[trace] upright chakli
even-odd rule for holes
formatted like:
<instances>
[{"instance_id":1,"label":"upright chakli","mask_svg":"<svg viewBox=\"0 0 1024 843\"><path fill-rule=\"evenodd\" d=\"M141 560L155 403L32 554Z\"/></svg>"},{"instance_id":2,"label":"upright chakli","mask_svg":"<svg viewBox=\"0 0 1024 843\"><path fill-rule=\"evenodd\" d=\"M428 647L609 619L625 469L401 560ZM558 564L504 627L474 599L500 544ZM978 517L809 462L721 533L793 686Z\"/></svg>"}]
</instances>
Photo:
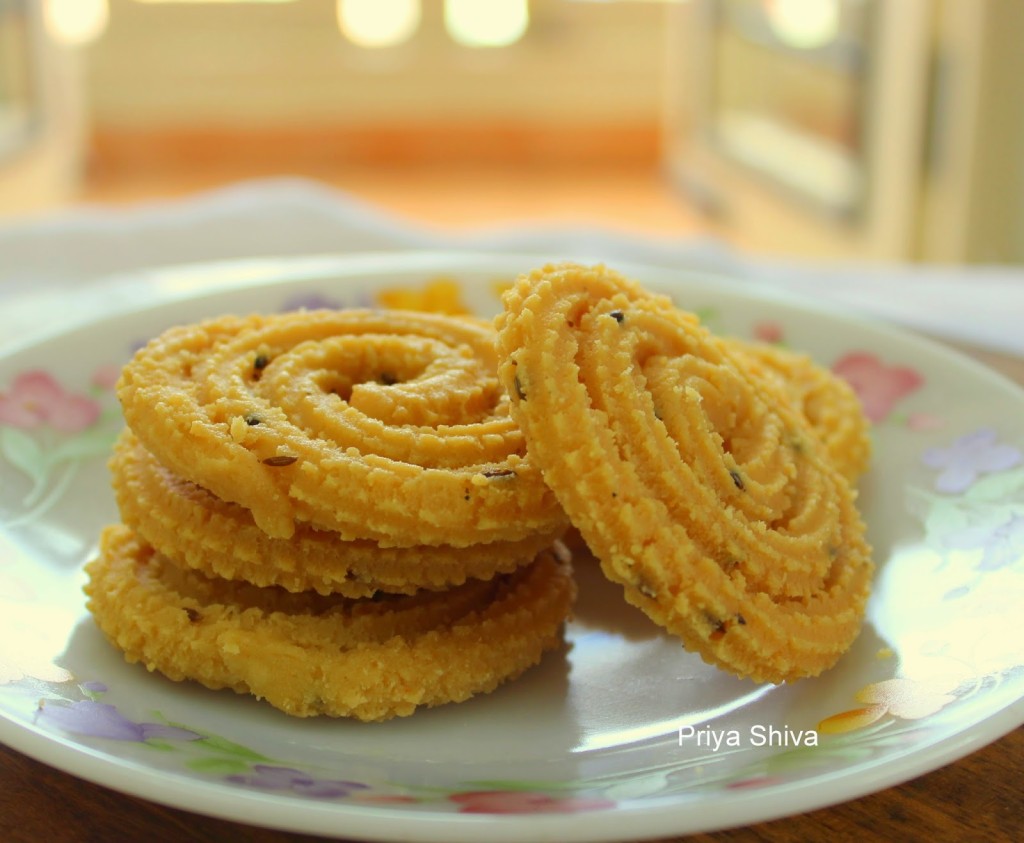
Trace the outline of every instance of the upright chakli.
<instances>
[{"instance_id":1,"label":"upright chakli","mask_svg":"<svg viewBox=\"0 0 1024 843\"><path fill-rule=\"evenodd\" d=\"M512 399L512 413L527 439L528 452L609 578L623 586L626 598L711 663L753 680L776 682L816 675L834 664L859 633L874 567L850 480L862 470L867 456L866 424L854 401L850 430L836 424L833 413L815 411L818 372L807 373L808 361L767 357L755 348L716 338L693 316L608 269L565 264L545 267L519 279L504 296L504 312L497 318L500 377Z\"/></svg>"},{"instance_id":2,"label":"upright chakli","mask_svg":"<svg viewBox=\"0 0 1024 843\"><path fill-rule=\"evenodd\" d=\"M567 519L530 458L497 378L494 327L479 320L399 311L325 311L223 318L171 329L142 348L124 370L117 389L128 425L110 462L123 524L107 528L98 558L87 566L89 606L101 629L128 657L170 677L253 694L294 715L326 714L378 720L489 691L539 661L543 652L556 646L576 593L567 559L556 544Z\"/></svg>"}]
</instances>

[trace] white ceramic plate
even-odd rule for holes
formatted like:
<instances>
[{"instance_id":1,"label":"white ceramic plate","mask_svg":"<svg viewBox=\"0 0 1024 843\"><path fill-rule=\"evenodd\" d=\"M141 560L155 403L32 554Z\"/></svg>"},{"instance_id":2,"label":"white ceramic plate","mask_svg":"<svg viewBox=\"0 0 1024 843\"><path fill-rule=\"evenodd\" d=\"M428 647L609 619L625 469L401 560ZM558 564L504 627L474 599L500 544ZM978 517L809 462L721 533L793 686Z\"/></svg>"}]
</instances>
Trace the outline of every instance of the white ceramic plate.
<instances>
[{"instance_id":1,"label":"white ceramic plate","mask_svg":"<svg viewBox=\"0 0 1024 843\"><path fill-rule=\"evenodd\" d=\"M105 470L106 452L121 423L110 380L138 344L172 324L228 312L276 311L304 304L347 306L379 303L382 290L421 291L440 275L456 281L459 299L481 313L497 312L499 283L532 266L526 258L434 253L250 262L157 271L108 285L71 327L0 353L0 738L15 748L75 775L157 801L229 819L311 833L374 839L472 841L484 832L491 841L637 839L725 827L813 809L895 784L959 758L1024 722L1024 628L1024 392L967 360L896 331L718 279L633 267L626 271L700 314L718 332L785 342L850 377L876 421L874 466L862 483L861 500L879 568L863 634L838 666L820 678L783 687L759 686L727 676L683 651L634 609L588 565L580 566L580 604L565 645L527 675L487 696L382 724L292 719L253 699L171 682L126 663L103 639L84 610L82 565L94 550L101 526L117 518Z\"/></svg>"}]
</instances>

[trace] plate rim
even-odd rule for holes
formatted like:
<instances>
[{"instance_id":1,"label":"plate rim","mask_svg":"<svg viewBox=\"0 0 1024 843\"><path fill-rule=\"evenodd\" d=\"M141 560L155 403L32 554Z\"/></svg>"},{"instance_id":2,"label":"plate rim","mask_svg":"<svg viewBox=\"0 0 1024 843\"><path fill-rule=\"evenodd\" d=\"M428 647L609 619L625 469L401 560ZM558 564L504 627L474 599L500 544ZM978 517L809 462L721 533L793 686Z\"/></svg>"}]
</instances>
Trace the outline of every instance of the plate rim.
<instances>
[{"instance_id":1,"label":"plate rim","mask_svg":"<svg viewBox=\"0 0 1024 843\"><path fill-rule=\"evenodd\" d=\"M436 273L501 271L508 273L514 262L526 262L522 272L556 261L542 252L445 249L409 249L312 253L171 263L119 272L91 282L79 294L89 301L105 298L114 300L105 312L79 315L53 325L41 327L8 342L0 338L0 362L25 350L108 319L154 308L156 304L148 299L153 289L136 301L131 295L132 288L154 283L167 303L202 297L194 295L198 280L228 269L245 270L252 274L219 279L217 286L201 291L212 295L234 289L248 289L280 282L279 272L306 272L287 283L313 280L358 267L379 274L419 270ZM822 314L859 329L877 332L893 341L903 343L974 369L974 373L1016 391L1024 392L1024 386L964 352L934 336L836 302L816 300L801 292L774 286L760 279L739 277L727 271L669 265L655 262L594 260L591 264L608 266L633 279L647 272L656 274L658 287L672 282L668 275L683 282L713 284L729 293L784 305L808 314ZM118 295L127 294L124 301L116 301ZM258 284L246 283L258 279Z\"/></svg>"},{"instance_id":2,"label":"plate rim","mask_svg":"<svg viewBox=\"0 0 1024 843\"><path fill-rule=\"evenodd\" d=\"M807 783L844 781L852 775L849 768L769 788L759 792L712 794L712 798L667 796L653 805L616 805L613 809L578 813L474 814L407 811L349 803L302 802L278 794L229 789L216 781L205 787L195 780L122 759L115 759L100 750L59 740L39 730L22 728L17 731L24 740L4 741L6 745L53 768L94 784L179 810L265 828L309 834L380 841L417 841L421 843L478 843L475 831L486 825L488 838L498 843L514 843L550 839L547 835L557 831L562 843L607 843L728 830L832 807L877 793L937 770L997 741L1024 723L1024 698L1017 698L971 728L939 739L922 751L906 754L888 764L866 787L825 796ZM82 764L49 759L45 750L56 745L72 751L68 759ZM316 821L298 825L287 820L297 811ZM113 780L101 778L86 761L115 773ZM698 823L679 822L697 810L702 815ZM333 827L342 816L347 821L344 830ZM797 797L783 807L781 796ZM12 722L0 712L0 724ZM185 805L174 797L192 799ZM983 734L976 727L991 725ZM638 822L646 826L637 833ZM717 820L727 813L727 822Z\"/></svg>"},{"instance_id":3,"label":"plate rim","mask_svg":"<svg viewBox=\"0 0 1024 843\"><path fill-rule=\"evenodd\" d=\"M54 736L0 714L0 741L46 765L94 783L179 809L270 828L336 835L325 821L345 816L350 820L343 832L375 840L475 840L467 835L486 821L489 835L497 841L523 840L528 832L547 833L556 830L564 841L597 841L623 839L624 824L633 839L733 828L851 801L939 769L1003 737L1024 723L1024 697L1018 697L966 729L944 736L925 748L890 761L876 778L862 786L827 795L828 788L808 788L808 782L821 782L822 775L756 791L732 795L726 807L721 794L663 797L670 804L622 805L611 811L564 814L489 815L407 811L349 803L316 804L270 794L230 791L239 809L225 811L223 786L216 782L196 805L196 790L204 790L198 781L150 767L132 770L138 763ZM228 267L258 269L266 284L308 281L366 269L383 275L410 272L492 272L538 256L522 253L437 250L411 250L252 258L170 265L123 273L91 285L86 294L100 298L119 285L141 286L148 280L187 275L198 278ZM625 261L613 264L626 275L656 272L658 287L663 290L671 275L683 281L717 287L742 298L776 302L807 314L824 314L849 326L875 332L943 361L954 361L967 372L1024 398L1024 389L1013 380L941 341L869 316L784 290L768 289L757 282L712 272ZM0 362L77 331L89 330L108 320L174 302L203 298L186 289L166 299L143 293L139 299L0 345ZM729 823L704 820L681 829L680 820L695 810L705 813L709 802L728 811ZM233 288L250 290L260 285L241 275L236 282L200 291L214 295ZM823 774L830 784L858 777L856 766ZM272 816L254 820L254 804L280 810L283 822L274 822ZM191 804L160 797L170 778ZM324 825L294 825L295 811L325 820ZM806 800L779 798L788 790L790 797L806 794ZM69 758L51 758L54 746ZM641 816L645 827L638 836L635 826ZM307 273L296 278L287 274L296 269ZM114 772L113 776L100 777L96 770ZM152 791L140 784L152 779Z\"/></svg>"}]
</instances>

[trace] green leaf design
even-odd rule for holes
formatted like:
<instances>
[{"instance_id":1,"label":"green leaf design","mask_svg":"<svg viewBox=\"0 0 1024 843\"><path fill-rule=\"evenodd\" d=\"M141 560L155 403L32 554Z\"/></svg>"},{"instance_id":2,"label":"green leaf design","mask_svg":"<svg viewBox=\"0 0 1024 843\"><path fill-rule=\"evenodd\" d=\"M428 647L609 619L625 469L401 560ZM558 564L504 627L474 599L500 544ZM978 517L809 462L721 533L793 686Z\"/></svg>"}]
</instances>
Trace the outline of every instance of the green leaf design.
<instances>
[{"instance_id":1,"label":"green leaf design","mask_svg":"<svg viewBox=\"0 0 1024 843\"><path fill-rule=\"evenodd\" d=\"M965 497L973 503L990 502L1005 502L1015 498L1019 500L1024 500L1024 468L990 474L980 479L966 492Z\"/></svg>"},{"instance_id":2,"label":"green leaf design","mask_svg":"<svg viewBox=\"0 0 1024 843\"><path fill-rule=\"evenodd\" d=\"M16 468L27 476L32 482L34 487L38 487L45 482L49 469L49 462L44 451L36 441L22 430L11 427L2 427L0 431L0 453Z\"/></svg>"},{"instance_id":3,"label":"green leaf design","mask_svg":"<svg viewBox=\"0 0 1024 843\"><path fill-rule=\"evenodd\" d=\"M721 333L721 326L718 324L722 317L721 311L717 308L712 306L707 306L695 309L694 313L704 326L717 333Z\"/></svg>"},{"instance_id":4,"label":"green leaf design","mask_svg":"<svg viewBox=\"0 0 1024 843\"><path fill-rule=\"evenodd\" d=\"M52 464L69 460L77 460L106 455L110 452L117 437L117 431L101 428L93 428L63 442L49 454L49 460Z\"/></svg>"},{"instance_id":5,"label":"green leaf design","mask_svg":"<svg viewBox=\"0 0 1024 843\"><path fill-rule=\"evenodd\" d=\"M461 783L464 788L521 792L538 792L567 791L572 792L584 789L582 783L571 781L512 780L492 779L488 780L474 780Z\"/></svg>"},{"instance_id":6,"label":"green leaf design","mask_svg":"<svg viewBox=\"0 0 1024 843\"><path fill-rule=\"evenodd\" d=\"M244 746L214 735L208 735L197 741L193 742L193 745L205 747L221 754L251 761L269 762L274 760Z\"/></svg>"},{"instance_id":7,"label":"green leaf design","mask_svg":"<svg viewBox=\"0 0 1024 843\"><path fill-rule=\"evenodd\" d=\"M161 751L172 752L178 748L166 741L154 738L150 738L143 742L147 747Z\"/></svg>"},{"instance_id":8,"label":"green leaf design","mask_svg":"<svg viewBox=\"0 0 1024 843\"><path fill-rule=\"evenodd\" d=\"M972 525L967 513L959 503L957 499L936 498L924 521L925 532L929 541L938 543L946 536L970 528Z\"/></svg>"},{"instance_id":9,"label":"green leaf design","mask_svg":"<svg viewBox=\"0 0 1024 843\"><path fill-rule=\"evenodd\" d=\"M624 775L619 781L608 784L601 794L604 797L619 802L635 799L642 799L657 795L661 795L675 790L684 792L693 789L694 783L692 779L688 779L681 787L678 783L675 787L670 783L670 772L658 771L652 774L640 775Z\"/></svg>"},{"instance_id":10,"label":"green leaf design","mask_svg":"<svg viewBox=\"0 0 1024 843\"><path fill-rule=\"evenodd\" d=\"M274 762L274 760L245 746L216 735L199 732L204 736L199 739L189 742L188 746L192 748L198 748L238 759L245 759L250 762ZM163 715L160 711L152 711L150 716L169 726L193 732L197 731L193 726L171 720ZM243 762L238 762L247 767L248 765Z\"/></svg>"},{"instance_id":11,"label":"green leaf design","mask_svg":"<svg viewBox=\"0 0 1024 843\"><path fill-rule=\"evenodd\" d=\"M186 762L186 766L194 771L207 774L220 775L228 775L244 773L249 771L250 767L248 763L234 758L207 757L191 759Z\"/></svg>"},{"instance_id":12,"label":"green leaf design","mask_svg":"<svg viewBox=\"0 0 1024 843\"><path fill-rule=\"evenodd\" d=\"M766 773L778 774L837 761L852 763L869 758L873 755L872 748L865 746L841 746L824 742L816 746L796 747L769 757L763 764Z\"/></svg>"}]
</instances>

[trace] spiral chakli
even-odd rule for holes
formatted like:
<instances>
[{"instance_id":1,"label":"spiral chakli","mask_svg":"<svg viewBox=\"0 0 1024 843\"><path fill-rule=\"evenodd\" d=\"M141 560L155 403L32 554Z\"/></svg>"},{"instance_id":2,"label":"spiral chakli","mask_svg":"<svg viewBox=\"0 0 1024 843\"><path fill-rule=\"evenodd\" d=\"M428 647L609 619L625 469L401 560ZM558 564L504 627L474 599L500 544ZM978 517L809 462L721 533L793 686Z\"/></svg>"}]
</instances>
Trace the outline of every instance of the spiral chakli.
<instances>
[{"instance_id":1,"label":"spiral chakli","mask_svg":"<svg viewBox=\"0 0 1024 843\"><path fill-rule=\"evenodd\" d=\"M694 317L604 267L557 265L521 277L504 296L504 312L498 316L500 376L513 401L513 414L526 436L530 453L609 578L621 584L628 599L710 662L757 681L779 682L817 674L832 665L854 640L861 625L873 567L852 487L828 461L822 445L804 416L773 387L768 387Z\"/></svg>"},{"instance_id":2,"label":"spiral chakli","mask_svg":"<svg viewBox=\"0 0 1024 843\"><path fill-rule=\"evenodd\" d=\"M98 556L86 566L88 607L105 636L121 650L129 662L139 662L175 681L193 680L213 689L227 688L262 699L288 714L303 717L320 714L376 721L410 714L417 708L462 701L516 677L561 642L561 630L576 594L568 562L545 550L532 563L488 581L472 581L446 591L362 600L225 581L174 565L121 524L104 530Z\"/></svg>"},{"instance_id":3,"label":"spiral chakli","mask_svg":"<svg viewBox=\"0 0 1024 843\"><path fill-rule=\"evenodd\" d=\"M489 542L518 540L564 526L565 517L526 452L524 437L509 415L509 401L497 381L493 326L474 319L402 311L328 310L263 316L227 317L169 330L140 350L124 370L117 390L128 426L159 462L176 475L250 511L259 528L273 538L291 538L298 522L336 532L341 538L373 540L383 546L446 545L460 547Z\"/></svg>"},{"instance_id":4,"label":"spiral chakli","mask_svg":"<svg viewBox=\"0 0 1024 843\"><path fill-rule=\"evenodd\" d=\"M731 339L726 342L743 367L761 382L775 382L807 420L824 447L826 457L850 483L855 483L867 469L871 454L870 423L855 392L848 383L804 354L775 346Z\"/></svg>"},{"instance_id":5,"label":"spiral chakli","mask_svg":"<svg viewBox=\"0 0 1024 843\"><path fill-rule=\"evenodd\" d=\"M110 464L117 504L123 522L169 560L212 576L264 586L279 586L291 592L308 591L359 598L379 592L412 593L418 589L439 590L464 583L468 579L487 579L528 563L558 538L557 532L538 533L515 542L494 542L462 548L439 545L383 548L369 540L342 540L336 534L299 523L291 539L272 538L258 528L246 508L219 499L202 488L169 472L144 448L127 428L117 442Z\"/></svg>"}]
</instances>

